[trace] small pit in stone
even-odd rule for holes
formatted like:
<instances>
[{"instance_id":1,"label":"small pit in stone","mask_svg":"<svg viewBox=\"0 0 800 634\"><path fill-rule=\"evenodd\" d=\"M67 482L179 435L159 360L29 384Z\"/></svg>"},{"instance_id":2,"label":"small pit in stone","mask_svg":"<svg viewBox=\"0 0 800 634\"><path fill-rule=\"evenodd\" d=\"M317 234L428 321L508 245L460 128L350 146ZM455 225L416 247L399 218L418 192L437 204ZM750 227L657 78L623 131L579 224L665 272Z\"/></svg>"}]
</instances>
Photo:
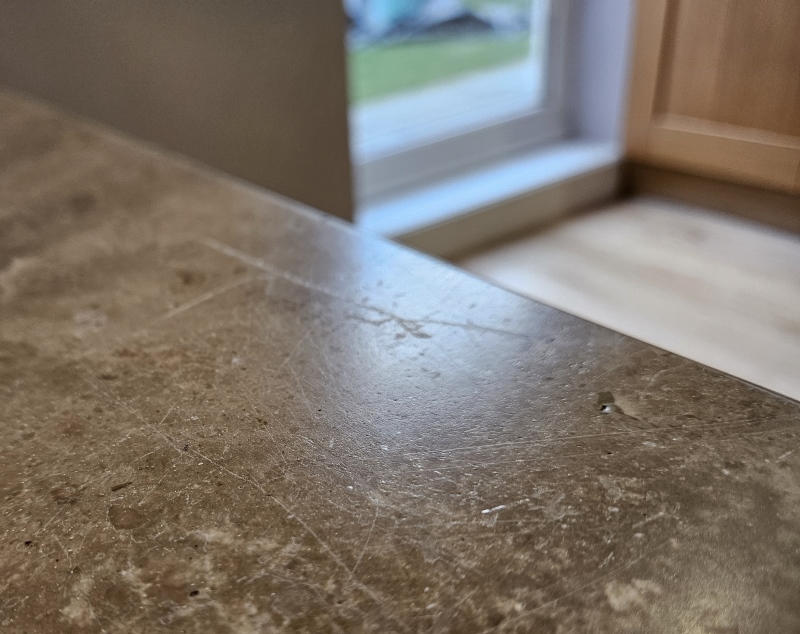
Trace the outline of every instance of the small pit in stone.
<instances>
[{"instance_id":1,"label":"small pit in stone","mask_svg":"<svg viewBox=\"0 0 800 634\"><path fill-rule=\"evenodd\" d=\"M597 405L602 413L612 413L614 410L615 398L611 392L604 391L597 394Z\"/></svg>"},{"instance_id":2,"label":"small pit in stone","mask_svg":"<svg viewBox=\"0 0 800 634\"><path fill-rule=\"evenodd\" d=\"M148 519L146 515L140 511L136 509L119 505L111 505L108 509L108 518L110 523L117 529L133 529L138 527L145 523Z\"/></svg>"}]
</instances>

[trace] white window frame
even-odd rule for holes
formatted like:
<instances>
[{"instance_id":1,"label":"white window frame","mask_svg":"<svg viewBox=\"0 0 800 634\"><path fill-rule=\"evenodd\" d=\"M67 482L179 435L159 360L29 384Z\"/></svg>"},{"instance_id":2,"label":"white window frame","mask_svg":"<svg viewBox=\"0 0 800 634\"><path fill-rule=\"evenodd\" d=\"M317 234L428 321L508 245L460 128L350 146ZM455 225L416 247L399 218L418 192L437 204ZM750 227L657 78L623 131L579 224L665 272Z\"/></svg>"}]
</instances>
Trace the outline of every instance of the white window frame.
<instances>
[{"instance_id":1,"label":"white window frame","mask_svg":"<svg viewBox=\"0 0 800 634\"><path fill-rule=\"evenodd\" d=\"M383 154L360 156L353 150L356 202L360 207L391 198L431 183L494 163L504 158L530 151L539 146L562 139L567 136L567 118L565 110L565 70L567 66L567 38L572 0L550 0L549 26L543 99L538 109L449 136L439 140Z\"/></svg>"}]
</instances>

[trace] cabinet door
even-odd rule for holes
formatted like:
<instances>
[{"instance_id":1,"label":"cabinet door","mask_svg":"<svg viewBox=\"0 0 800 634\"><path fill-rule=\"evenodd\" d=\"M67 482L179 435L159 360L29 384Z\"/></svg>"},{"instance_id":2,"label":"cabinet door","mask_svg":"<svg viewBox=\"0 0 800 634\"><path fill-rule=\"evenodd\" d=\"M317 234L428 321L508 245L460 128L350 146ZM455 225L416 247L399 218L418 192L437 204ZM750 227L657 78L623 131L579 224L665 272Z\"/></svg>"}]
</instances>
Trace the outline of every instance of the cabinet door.
<instances>
[{"instance_id":1,"label":"cabinet door","mask_svg":"<svg viewBox=\"0 0 800 634\"><path fill-rule=\"evenodd\" d=\"M637 4L636 29L628 121L627 155L636 161L789 191L800 191L800 0L639 0Z\"/></svg>"}]
</instances>

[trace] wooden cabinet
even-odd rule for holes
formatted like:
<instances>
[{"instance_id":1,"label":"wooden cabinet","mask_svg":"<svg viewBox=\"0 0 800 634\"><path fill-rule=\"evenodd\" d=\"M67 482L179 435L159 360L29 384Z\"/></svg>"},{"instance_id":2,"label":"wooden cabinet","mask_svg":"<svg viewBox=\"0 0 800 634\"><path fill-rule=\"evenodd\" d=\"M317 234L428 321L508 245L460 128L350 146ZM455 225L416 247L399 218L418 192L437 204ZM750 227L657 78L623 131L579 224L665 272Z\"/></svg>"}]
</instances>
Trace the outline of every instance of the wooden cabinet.
<instances>
[{"instance_id":1,"label":"wooden cabinet","mask_svg":"<svg viewBox=\"0 0 800 634\"><path fill-rule=\"evenodd\" d=\"M800 192L800 0L639 0L637 4L636 29L628 121L627 155L635 161L787 191Z\"/></svg>"}]
</instances>

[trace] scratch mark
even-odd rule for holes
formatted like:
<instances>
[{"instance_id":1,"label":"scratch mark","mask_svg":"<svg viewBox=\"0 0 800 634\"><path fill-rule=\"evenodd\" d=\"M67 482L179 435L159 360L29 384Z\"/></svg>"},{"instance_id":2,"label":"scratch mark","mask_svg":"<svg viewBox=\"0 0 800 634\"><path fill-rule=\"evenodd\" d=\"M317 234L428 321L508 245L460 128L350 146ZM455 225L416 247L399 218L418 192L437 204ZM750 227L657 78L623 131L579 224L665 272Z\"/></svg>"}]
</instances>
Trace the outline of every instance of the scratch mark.
<instances>
[{"instance_id":1,"label":"scratch mark","mask_svg":"<svg viewBox=\"0 0 800 634\"><path fill-rule=\"evenodd\" d=\"M251 256L244 252L229 246L212 238L205 238L201 242L211 248L232 258L243 262L268 273L276 277L284 279L296 285L320 292L326 295L335 297L339 299L346 299L337 295L328 289L312 283L286 271L277 268L267 263L261 259Z\"/></svg>"},{"instance_id":2,"label":"scratch mark","mask_svg":"<svg viewBox=\"0 0 800 634\"><path fill-rule=\"evenodd\" d=\"M83 546L87 536L91 532L92 528L90 525L84 533L80 543L77 548L75 553L79 555L82 552Z\"/></svg>"},{"instance_id":3,"label":"scratch mark","mask_svg":"<svg viewBox=\"0 0 800 634\"><path fill-rule=\"evenodd\" d=\"M142 498L137 505L140 506L142 505L151 492L160 486L160 485L167 476L172 468L171 466L154 485L150 487Z\"/></svg>"},{"instance_id":4,"label":"scratch mark","mask_svg":"<svg viewBox=\"0 0 800 634\"><path fill-rule=\"evenodd\" d=\"M286 357L275 370L277 372L290 363L290 362L296 353L310 336L310 329L305 332L305 333L296 343L292 349Z\"/></svg>"},{"instance_id":5,"label":"scratch mark","mask_svg":"<svg viewBox=\"0 0 800 634\"><path fill-rule=\"evenodd\" d=\"M55 534L53 536L55 540L61 548L67 558L70 568L70 569L74 569L74 564L71 556L69 552Z\"/></svg>"},{"instance_id":6,"label":"scratch mark","mask_svg":"<svg viewBox=\"0 0 800 634\"><path fill-rule=\"evenodd\" d=\"M223 254L259 269L275 277L281 278L294 284L370 311L376 312L394 321L409 334L418 338L430 338L431 335L422 331L423 323L435 324L471 330L477 330L530 339L528 335L471 323L463 323L426 319L417 320L400 316L385 309L348 298L338 294L329 289L271 265L262 260L216 240L212 238L206 238L200 241L210 248ZM379 326L379 322L372 322Z\"/></svg>"},{"instance_id":7,"label":"scratch mark","mask_svg":"<svg viewBox=\"0 0 800 634\"><path fill-rule=\"evenodd\" d=\"M388 617L403 631L409 631L407 627L393 616L387 607L385 600L367 585L353 577L352 571L330 546L308 523L297 514L291 506L280 499L268 493L258 482L251 478L243 476L231 470L192 447L191 453L213 465L218 469L239 480L248 484L286 512L287 516L299 524L322 548L326 552L336 565L346 572L352 584L369 597L377 604L385 609ZM88 369L84 367L84 374L81 378L96 391L117 403L132 414L146 426L154 431L171 447L182 457L184 454L174 439L147 420L143 415L120 398L105 391L87 377ZM166 420L175 408L177 404L173 404L161 420L160 425ZM153 487L144 496L140 504L155 487ZM163 481L168 473L165 473L159 481ZM306 397L306 404L310 409L310 404ZM301 391L305 394L300 384Z\"/></svg>"},{"instance_id":8,"label":"scratch mark","mask_svg":"<svg viewBox=\"0 0 800 634\"><path fill-rule=\"evenodd\" d=\"M616 573L627 569L633 566L646 557L651 555L665 546L671 538L660 543L651 549L644 552L639 556L626 563L619 566L580 585L565 593L530 610L517 615L503 624L507 627L510 623L527 618L536 613L555 604L560 601L575 594L588 587L593 586ZM484 630L483 632L489 632L493 630Z\"/></svg>"},{"instance_id":9,"label":"scratch mark","mask_svg":"<svg viewBox=\"0 0 800 634\"><path fill-rule=\"evenodd\" d=\"M353 578L353 572L322 537L304 520L297 514L293 508L277 497L269 493L255 480L237 473L196 450L192 448L191 452L212 464L222 471L235 478L252 486L269 500L281 508L311 536L318 542L323 549L339 567L348 573L348 578ZM352 580L356 585L379 605L384 605L384 602L371 588L356 580Z\"/></svg>"},{"instance_id":10,"label":"scratch mark","mask_svg":"<svg viewBox=\"0 0 800 634\"><path fill-rule=\"evenodd\" d=\"M93 387L98 392L111 399L126 409L149 428L154 431L170 446L180 455L183 455L176 441L152 423L146 419L143 415L116 396L108 393L85 376L82 376L83 380ZM163 424L177 405L173 404L158 424Z\"/></svg>"},{"instance_id":11,"label":"scratch mark","mask_svg":"<svg viewBox=\"0 0 800 634\"><path fill-rule=\"evenodd\" d=\"M647 392L656 380L663 374L674 368L666 368L659 371L652 375L648 383L642 391Z\"/></svg>"},{"instance_id":12,"label":"scratch mark","mask_svg":"<svg viewBox=\"0 0 800 634\"><path fill-rule=\"evenodd\" d=\"M170 319L180 314L212 299L229 291L253 280L255 278L247 277L235 281L226 285L210 290L195 298L169 311L157 319L152 323L158 323L164 320Z\"/></svg>"},{"instance_id":13,"label":"scratch mark","mask_svg":"<svg viewBox=\"0 0 800 634\"><path fill-rule=\"evenodd\" d=\"M408 334L414 337L426 339L431 338L431 335L422 331L422 325L419 321L408 318L404 318L396 314L381 308L367 304L356 302L351 302L362 308L377 313L387 318L384 320L371 320L363 318L359 316L349 315L349 317L354 318L365 323L379 326L392 320Z\"/></svg>"},{"instance_id":14,"label":"scratch mark","mask_svg":"<svg viewBox=\"0 0 800 634\"><path fill-rule=\"evenodd\" d=\"M311 417L314 418L315 414L308 398L300 380L300 379L294 369L290 364L288 367L294 378L300 390L301 395Z\"/></svg>"},{"instance_id":15,"label":"scratch mark","mask_svg":"<svg viewBox=\"0 0 800 634\"><path fill-rule=\"evenodd\" d=\"M426 318L423 321L427 323L448 326L464 329L515 337L530 340L530 335L509 330L491 327L470 322L463 323Z\"/></svg>"},{"instance_id":16,"label":"scratch mark","mask_svg":"<svg viewBox=\"0 0 800 634\"><path fill-rule=\"evenodd\" d=\"M658 513L632 525L632 528L638 528L647 524L651 522L663 518L661 517L666 517L667 514L663 511L658 512Z\"/></svg>"},{"instance_id":17,"label":"scratch mark","mask_svg":"<svg viewBox=\"0 0 800 634\"><path fill-rule=\"evenodd\" d=\"M357 560L351 571L350 577L352 578L356 570L361 562L366 551L373 533L378 515L379 508L376 505L375 510L372 522L365 541Z\"/></svg>"},{"instance_id":18,"label":"scratch mark","mask_svg":"<svg viewBox=\"0 0 800 634\"><path fill-rule=\"evenodd\" d=\"M549 438L523 441L511 441L480 445L455 447L439 449L412 451L403 453L403 457L410 457L447 454L458 452L468 452L480 450L502 449L517 446L530 447L543 446L577 440L622 436L648 435L655 433L667 433L676 434L699 430L704 431L720 428L732 430L755 423L777 420L773 418L756 418L740 421L687 425L679 427L656 427L648 429L641 429L603 432L594 434L579 434L561 435ZM764 433L776 430L759 430L754 433Z\"/></svg>"},{"instance_id":19,"label":"scratch mark","mask_svg":"<svg viewBox=\"0 0 800 634\"><path fill-rule=\"evenodd\" d=\"M434 629L438 630L446 630L447 626L439 628L435 625L440 623L446 615L455 615L462 604L469 600L478 590L477 586L460 598L451 608L440 611L436 616Z\"/></svg>"},{"instance_id":20,"label":"scratch mark","mask_svg":"<svg viewBox=\"0 0 800 634\"><path fill-rule=\"evenodd\" d=\"M50 524L53 521L58 517L60 513L64 510L65 506L61 506L57 512L37 531L36 532L37 535L46 529Z\"/></svg>"},{"instance_id":21,"label":"scratch mark","mask_svg":"<svg viewBox=\"0 0 800 634\"><path fill-rule=\"evenodd\" d=\"M103 481L109 479L114 474L102 474L94 478L90 479L81 486L82 491L87 489L91 485L99 481ZM60 507L53 516L38 529L33 534L37 535L44 531L60 514L66 507L61 505Z\"/></svg>"},{"instance_id":22,"label":"scratch mark","mask_svg":"<svg viewBox=\"0 0 800 634\"><path fill-rule=\"evenodd\" d=\"M138 462L138 461L143 459L150 455L154 454L160 450L158 447L157 449L153 450L142 455L135 459L133 462Z\"/></svg>"},{"instance_id":23,"label":"scratch mark","mask_svg":"<svg viewBox=\"0 0 800 634\"><path fill-rule=\"evenodd\" d=\"M507 505L499 505L492 508L482 510L481 513L485 515L492 514L504 509L508 508Z\"/></svg>"}]
</instances>

